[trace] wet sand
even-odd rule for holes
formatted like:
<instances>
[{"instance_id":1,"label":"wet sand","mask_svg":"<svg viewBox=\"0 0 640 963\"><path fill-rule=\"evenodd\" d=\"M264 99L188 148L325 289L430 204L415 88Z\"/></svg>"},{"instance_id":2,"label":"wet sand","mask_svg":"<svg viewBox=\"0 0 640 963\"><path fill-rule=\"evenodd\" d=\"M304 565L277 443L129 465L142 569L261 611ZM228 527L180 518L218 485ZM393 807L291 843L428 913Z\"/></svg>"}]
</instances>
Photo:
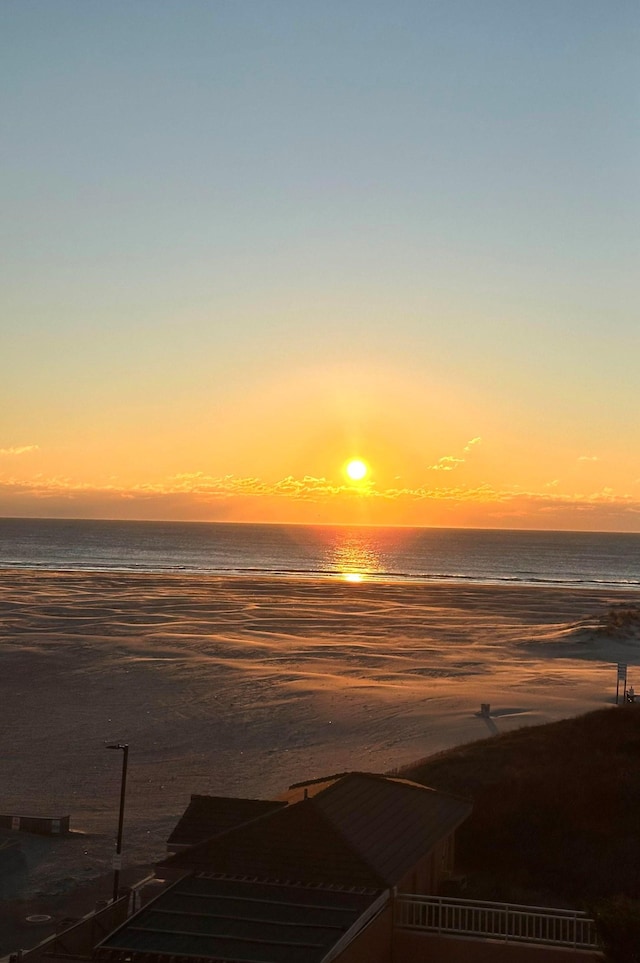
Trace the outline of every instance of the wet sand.
<instances>
[{"instance_id":1,"label":"wet sand","mask_svg":"<svg viewBox=\"0 0 640 963\"><path fill-rule=\"evenodd\" d=\"M66 573L5 570L0 575L0 673L3 707L0 812L71 816L72 836L42 845L25 872L5 884L4 899L30 899L67 891L109 872L117 824L122 753L105 749L105 742L124 742L130 746L124 841L125 865L145 867L164 854L167 836L194 793L274 797L295 781L349 769L386 771L446 748L524 725L540 724L614 703L617 661L629 663L629 680L640 688L638 621L629 607L640 604L640 593L525 586L262 578ZM481 702L491 704L490 718L480 716ZM628 613L611 619L610 610Z\"/></svg>"}]
</instances>

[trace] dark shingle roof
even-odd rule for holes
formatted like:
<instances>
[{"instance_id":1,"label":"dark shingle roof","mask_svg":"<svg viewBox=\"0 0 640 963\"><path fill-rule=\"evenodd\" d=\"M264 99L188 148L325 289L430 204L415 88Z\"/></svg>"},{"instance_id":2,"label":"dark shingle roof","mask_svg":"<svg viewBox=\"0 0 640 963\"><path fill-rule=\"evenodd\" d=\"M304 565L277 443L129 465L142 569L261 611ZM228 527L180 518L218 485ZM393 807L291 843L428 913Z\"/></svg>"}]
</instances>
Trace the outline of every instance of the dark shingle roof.
<instances>
[{"instance_id":1,"label":"dark shingle roof","mask_svg":"<svg viewBox=\"0 0 640 963\"><path fill-rule=\"evenodd\" d=\"M168 847L182 847L197 844L213 836L221 834L284 806L283 801L237 798L201 795L192 795L189 805L168 839Z\"/></svg>"},{"instance_id":2,"label":"dark shingle roof","mask_svg":"<svg viewBox=\"0 0 640 963\"><path fill-rule=\"evenodd\" d=\"M370 774L352 773L342 777L313 797L312 804L326 815L331 823L362 858L388 885L396 885L438 841L447 837L471 813L472 805L469 801L413 783Z\"/></svg>"},{"instance_id":3,"label":"dark shingle roof","mask_svg":"<svg viewBox=\"0 0 640 963\"><path fill-rule=\"evenodd\" d=\"M263 879L319 884L357 886L380 888L384 882L310 798L291 806L287 806L259 819L169 857L158 865L159 876L165 869L171 877L178 873L202 872L255 877Z\"/></svg>"},{"instance_id":4,"label":"dark shingle roof","mask_svg":"<svg viewBox=\"0 0 640 963\"><path fill-rule=\"evenodd\" d=\"M159 864L159 872L164 868L170 873L210 872L257 877L264 879L322 884L369 886L395 885L442 839L446 838L471 812L471 802L403 780L362 773L350 773L323 788L314 796L285 807L168 858Z\"/></svg>"},{"instance_id":5,"label":"dark shingle roof","mask_svg":"<svg viewBox=\"0 0 640 963\"><path fill-rule=\"evenodd\" d=\"M214 961L233 961L246 963L319 963L335 945L363 916L365 920L377 912L385 898L379 893L368 891L348 891L337 889L308 888L226 878L189 877L179 881L107 938L95 951L95 959L104 961L145 956L199 957Z\"/></svg>"}]
</instances>

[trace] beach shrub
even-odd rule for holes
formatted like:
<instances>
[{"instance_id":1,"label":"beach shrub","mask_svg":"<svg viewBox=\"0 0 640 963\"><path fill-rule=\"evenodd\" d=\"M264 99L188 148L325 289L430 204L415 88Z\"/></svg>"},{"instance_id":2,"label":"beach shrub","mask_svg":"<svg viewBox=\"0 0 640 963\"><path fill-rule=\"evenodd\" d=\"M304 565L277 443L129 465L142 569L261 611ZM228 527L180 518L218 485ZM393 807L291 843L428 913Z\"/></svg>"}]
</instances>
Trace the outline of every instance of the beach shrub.
<instances>
[{"instance_id":1,"label":"beach shrub","mask_svg":"<svg viewBox=\"0 0 640 963\"><path fill-rule=\"evenodd\" d=\"M595 921L599 939L602 945L605 957L608 963L640 963L640 902L621 895L601 901L589 909Z\"/></svg>"},{"instance_id":2,"label":"beach shrub","mask_svg":"<svg viewBox=\"0 0 640 963\"><path fill-rule=\"evenodd\" d=\"M467 875L467 896L477 898L582 908L588 903L622 894L632 900L640 899L640 826L636 806L640 795L640 705L608 708L548 725L525 728L447 751L402 771L405 776L423 784L472 798L475 809L457 833L457 870Z\"/></svg>"}]
</instances>

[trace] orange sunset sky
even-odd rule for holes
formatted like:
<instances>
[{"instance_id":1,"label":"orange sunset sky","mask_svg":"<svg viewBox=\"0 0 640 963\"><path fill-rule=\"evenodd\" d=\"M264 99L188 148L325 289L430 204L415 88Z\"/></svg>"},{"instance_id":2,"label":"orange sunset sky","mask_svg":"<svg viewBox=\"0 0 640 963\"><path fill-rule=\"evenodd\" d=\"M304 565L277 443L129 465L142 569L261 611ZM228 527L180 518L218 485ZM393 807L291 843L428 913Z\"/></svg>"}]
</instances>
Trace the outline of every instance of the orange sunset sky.
<instances>
[{"instance_id":1,"label":"orange sunset sky","mask_svg":"<svg viewBox=\"0 0 640 963\"><path fill-rule=\"evenodd\" d=\"M636 5L591 2L359 2L317 4L193 2L87 4L78 0L21 0L0 12L0 85L8 141L3 193L3 314L0 363L0 515L491 527L640 531L639 360L638 294L640 11ZM351 479L344 468L355 457L368 466L364 479Z\"/></svg>"}]
</instances>

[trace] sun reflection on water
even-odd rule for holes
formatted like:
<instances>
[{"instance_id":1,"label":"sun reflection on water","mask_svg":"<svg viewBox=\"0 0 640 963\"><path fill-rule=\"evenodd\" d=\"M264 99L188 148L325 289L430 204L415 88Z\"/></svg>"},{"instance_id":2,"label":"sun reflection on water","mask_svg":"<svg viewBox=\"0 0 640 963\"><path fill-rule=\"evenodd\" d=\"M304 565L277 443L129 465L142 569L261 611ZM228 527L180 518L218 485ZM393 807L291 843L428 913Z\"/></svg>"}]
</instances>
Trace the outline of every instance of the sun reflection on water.
<instances>
[{"instance_id":1,"label":"sun reflection on water","mask_svg":"<svg viewBox=\"0 0 640 963\"><path fill-rule=\"evenodd\" d=\"M334 546L332 564L342 579L351 583L359 583L374 575L382 573L382 567L379 556L372 546L370 541L364 533L345 532L338 543Z\"/></svg>"}]
</instances>

